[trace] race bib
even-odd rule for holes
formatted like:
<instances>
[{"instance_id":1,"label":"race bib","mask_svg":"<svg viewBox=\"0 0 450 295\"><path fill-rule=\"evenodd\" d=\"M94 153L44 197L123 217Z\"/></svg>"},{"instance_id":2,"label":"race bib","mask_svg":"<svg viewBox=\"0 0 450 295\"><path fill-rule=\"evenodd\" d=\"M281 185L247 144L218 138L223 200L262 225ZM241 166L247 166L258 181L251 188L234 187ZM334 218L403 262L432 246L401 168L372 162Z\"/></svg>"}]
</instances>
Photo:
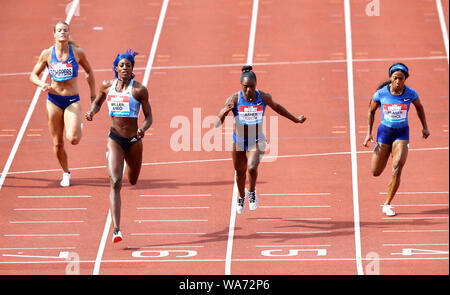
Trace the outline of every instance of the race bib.
<instances>
[{"instance_id":1,"label":"race bib","mask_svg":"<svg viewBox=\"0 0 450 295\"><path fill-rule=\"evenodd\" d=\"M130 100L129 96L119 95L108 95L107 98L107 102L109 110L109 114L110 116L114 116L123 117L130 116L130 105L129 100Z\"/></svg>"},{"instance_id":2,"label":"race bib","mask_svg":"<svg viewBox=\"0 0 450 295\"><path fill-rule=\"evenodd\" d=\"M402 122L406 120L407 118L407 105L405 104L387 104L383 106L384 117L386 121L393 122L393 123Z\"/></svg>"},{"instance_id":3,"label":"race bib","mask_svg":"<svg viewBox=\"0 0 450 295\"><path fill-rule=\"evenodd\" d=\"M262 124L263 120L263 106L261 105L243 105L239 106L239 120L241 124L247 125L251 125Z\"/></svg>"},{"instance_id":4,"label":"race bib","mask_svg":"<svg viewBox=\"0 0 450 295\"><path fill-rule=\"evenodd\" d=\"M63 62L58 62L50 64L49 68L49 72L54 81L59 81L57 82L66 81L72 79L73 75L73 68L72 64Z\"/></svg>"}]
</instances>

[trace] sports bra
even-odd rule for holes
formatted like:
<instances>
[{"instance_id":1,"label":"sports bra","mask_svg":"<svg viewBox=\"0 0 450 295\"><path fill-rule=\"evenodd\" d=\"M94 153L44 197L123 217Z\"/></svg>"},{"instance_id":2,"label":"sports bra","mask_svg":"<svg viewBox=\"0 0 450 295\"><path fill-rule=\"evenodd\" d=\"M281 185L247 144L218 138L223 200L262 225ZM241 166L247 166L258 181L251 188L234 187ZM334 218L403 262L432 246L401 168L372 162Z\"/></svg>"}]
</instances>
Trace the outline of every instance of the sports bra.
<instances>
[{"instance_id":1,"label":"sports bra","mask_svg":"<svg viewBox=\"0 0 450 295\"><path fill-rule=\"evenodd\" d=\"M73 50L71 45L69 43L69 56L66 61L59 61L56 56L55 46L53 46L51 59L50 63L48 67L49 73L52 79L58 82L62 82L70 80L75 77L78 77L78 70L79 66L74 56Z\"/></svg>"},{"instance_id":2,"label":"sports bra","mask_svg":"<svg viewBox=\"0 0 450 295\"><path fill-rule=\"evenodd\" d=\"M132 89L133 81L132 79L126 89L122 92L116 92L116 87L118 79L115 79L110 88L106 99L109 111L109 116L114 117L129 117L138 118L139 114L141 103L132 96Z\"/></svg>"}]
</instances>

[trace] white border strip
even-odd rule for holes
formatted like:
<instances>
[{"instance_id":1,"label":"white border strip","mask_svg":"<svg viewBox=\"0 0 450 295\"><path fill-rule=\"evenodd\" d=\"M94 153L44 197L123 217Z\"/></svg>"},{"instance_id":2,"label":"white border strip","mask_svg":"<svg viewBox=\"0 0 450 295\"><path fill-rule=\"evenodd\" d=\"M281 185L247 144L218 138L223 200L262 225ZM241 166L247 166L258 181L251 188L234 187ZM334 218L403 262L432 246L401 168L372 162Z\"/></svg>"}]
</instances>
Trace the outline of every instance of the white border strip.
<instances>
[{"instance_id":1,"label":"white border strip","mask_svg":"<svg viewBox=\"0 0 450 295\"><path fill-rule=\"evenodd\" d=\"M169 2L169 0L164 0L159 17L158 24L155 33L150 52L142 84L147 87L148 82L156 51L162 29L163 24ZM111 225L111 213L108 208L108 214L105 225L94 266L93 275L98 275L100 270L100 266L106 242Z\"/></svg>"},{"instance_id":2,"label":"white border strip","mask_svg":"<svg viewBox=\"0 0 450 295\"><path fill-rule=\"evenodd\" d=\"M436 0L436 4L438 12L440 23L441 29L443 36L444 43L446 52L447 60L447 61L449 65L449 39L446 25L445 18L442 5L441 0Z\"/></svg>"},{"instance_id":3,"label":"white border strip","mask_svg":"<svg viewBox=\"0 0 450 295\"><path fill-rule=\"evenodd\" d=\"M346 50L347 64L348 88L350 136L351 155L352 175L353 204L354 220L356 263L358 275L364 275L362 264L361 246L360 227L358 184L357 159L355 117L353 73L352 39L351 28L350 0L344 0L345 20Z\"/></svg>"},{"instance_id":4,"label":"white border strip","mask_svg":"<svg viewBox=\"0 0 450 295\"><path fill-rule=\"evenodd\" d=\"M0 191L2 188L3 184L11 166L16 154L27 127L39 98L40 94L42 90L40 87L37 87L34 95L25 117L14 144L6 163L0 177ZM71 8L66 18L65 22L69 24L75 12L75 10L79 4L79 0L73 0ZM45 81L48 76L48 69L46 68L43 73L42 78L41 76L41 81Z\"/></svg>"}]
</instances>

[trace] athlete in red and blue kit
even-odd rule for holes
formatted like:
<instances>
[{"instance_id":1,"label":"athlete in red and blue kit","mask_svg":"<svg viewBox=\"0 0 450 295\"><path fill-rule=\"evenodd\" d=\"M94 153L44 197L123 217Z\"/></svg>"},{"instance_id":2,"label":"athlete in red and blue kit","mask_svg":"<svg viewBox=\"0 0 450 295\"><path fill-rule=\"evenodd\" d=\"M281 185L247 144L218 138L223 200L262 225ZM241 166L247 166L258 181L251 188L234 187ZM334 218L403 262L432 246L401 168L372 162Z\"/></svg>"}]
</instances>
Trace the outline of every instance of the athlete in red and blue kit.
<instances>
[{"instance_id":1,"label":"athlete in red and blue kit","mask_svg":"<svg viewBox=\"0 0 450 295\"><path fill-rule=\"evenodd\" d=\"M427 138L430 134L427 126L424 109L416 91L404 84L409 75L409 70L403 63L396 63L389 68L389 74L390 80L382 84L378 89L371 100L368 115L368 125L367 134L363 144L364 146L368 146L369 141L373 142L372 133L375 112L380 106L382 110L382 119L378 128L377 139L372 159L371 171L374 176L379 176L383 171L391 154L392 154L392 177L388 187L388 191L387 198L382 208L382 212L388 216L395 216L396 214L392 209L391 202L400 184L400 176L407 157L409 144L409 135L408 114L411 102L416 107L418 115L423 127L422 134L423 138Z\"/></svg>"}]
</instances>

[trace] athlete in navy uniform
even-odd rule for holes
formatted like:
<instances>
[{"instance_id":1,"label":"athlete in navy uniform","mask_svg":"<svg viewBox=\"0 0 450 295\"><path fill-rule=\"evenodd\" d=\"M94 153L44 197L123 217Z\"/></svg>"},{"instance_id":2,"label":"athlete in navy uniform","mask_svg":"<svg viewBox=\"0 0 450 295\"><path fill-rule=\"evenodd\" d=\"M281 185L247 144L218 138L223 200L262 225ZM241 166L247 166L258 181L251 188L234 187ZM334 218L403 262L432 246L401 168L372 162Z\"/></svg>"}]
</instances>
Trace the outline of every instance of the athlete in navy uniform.
<instances>
[{"instance_id":1,"label":"athlete in navy uniform","mask_svg":"<svg viewBox=\"0 0 450 295\"><path fill-rule=\"evenodd\" d=\"M70 176L67 153L64 148L63 132L65 128L66 137L71 144L75 145L80 142L82 135L82 118L80 98L78 88L78 69L80 64L86 72L86 78L90 89L91 101L95 98L95 83L94 74L85 53L70 37L69 25L62 21L58 21L54 27L54 34L55 44L50 48L43 50L30 76L31 82L37 86L41 87L43 91L48 91L47 103L46 104L48 119L49 130L53 141L53 150L63 170L63 175L60 185L64 187L70 186ZM47 66L51 79L50 84L40 80L39 76Z\"/></svg>"},{"instance_id":2,"label":"athlete in navy uniform","mask_svg":"<svg viewBox=\"0 0 450 295\"><path fill-rule=\"evenodd\" d=\"M234 94L227 99L224 106L219 112L216 127L220 126L229 112L232 111L235 119L235 125L233 135L233 147L232 154L233 162L236 174L236 183L238 188L239 194L237 201L237 212L240 214L244 211L246 194L248 197L250 210L255 210L258 205L256 190L256 181L258 173L258 166L264 154L266 146L266 139L263 133L263 118L266 106L270 106L274 111L296 123L302 123L306 120L306 116L295 117L281 105L274 101L270 94L256 89L257 80L251 66L243 66L240 81L242 90ZM245 189L247 170L249 177L249 190Z\"/></svg>"},{"instance_id":3,"label":"athlete in navy uniform","mask_svg":"<svg viewBox=\"0 0 450 295\"><path fill-rule=\"evenodd\" d=\"M148 93L147 88L140 83L134 80L133 68L135 63L134 56L138 54L127 49L127 53L118 54L113 64L116 79L104 81L97 96L91 105L90 109L85 115L87 120L91 121L96 113L100 110L102 104L106 99L111 117L111 126L108 139L107 147L108 151L107 153L108 171L110 179L110 204L114 229L113 234L113 243L121 241L123 237L120 228L121 191L124 162L125 161L127 165L128 178L130 185L136 185L139 176L142 162L143 145L141 140L144 136L146 130L152 125L152 115L148 97ZM145 118L141 127L138 127L138 117L141 106Z\"/></svg>"},{"instance_id":4,"label":"athlete in navy uniform","mask_svg":"<svg viewBox=\"0 0 450 295\"><path fill-rule=\"evenodd\" d=\"M387 197L381 211L388 216L395 216L395 212L392 209L391 203L400 184L400 179L402 170L407 158L409 143L409 135L408 114L411 102L415 107L422 126L422 136L426 139L430 134L427 125L424 109L416 91L405 85L405 81L409 76L408 68L403 63L396 63L389 68L389 74L390 80L382 84L375 93L370 103L368 115L368 125L367 134L364 140L363 145L367 147L369 141L373 142L372 134L375 112L380 106L382 111L382 119L377 131L377 140L372 158L371 168L373 176L379 176L383 171L387 163L389 156L392 155L392 177L388 187Z\"/></svg>"}]
</instances>

